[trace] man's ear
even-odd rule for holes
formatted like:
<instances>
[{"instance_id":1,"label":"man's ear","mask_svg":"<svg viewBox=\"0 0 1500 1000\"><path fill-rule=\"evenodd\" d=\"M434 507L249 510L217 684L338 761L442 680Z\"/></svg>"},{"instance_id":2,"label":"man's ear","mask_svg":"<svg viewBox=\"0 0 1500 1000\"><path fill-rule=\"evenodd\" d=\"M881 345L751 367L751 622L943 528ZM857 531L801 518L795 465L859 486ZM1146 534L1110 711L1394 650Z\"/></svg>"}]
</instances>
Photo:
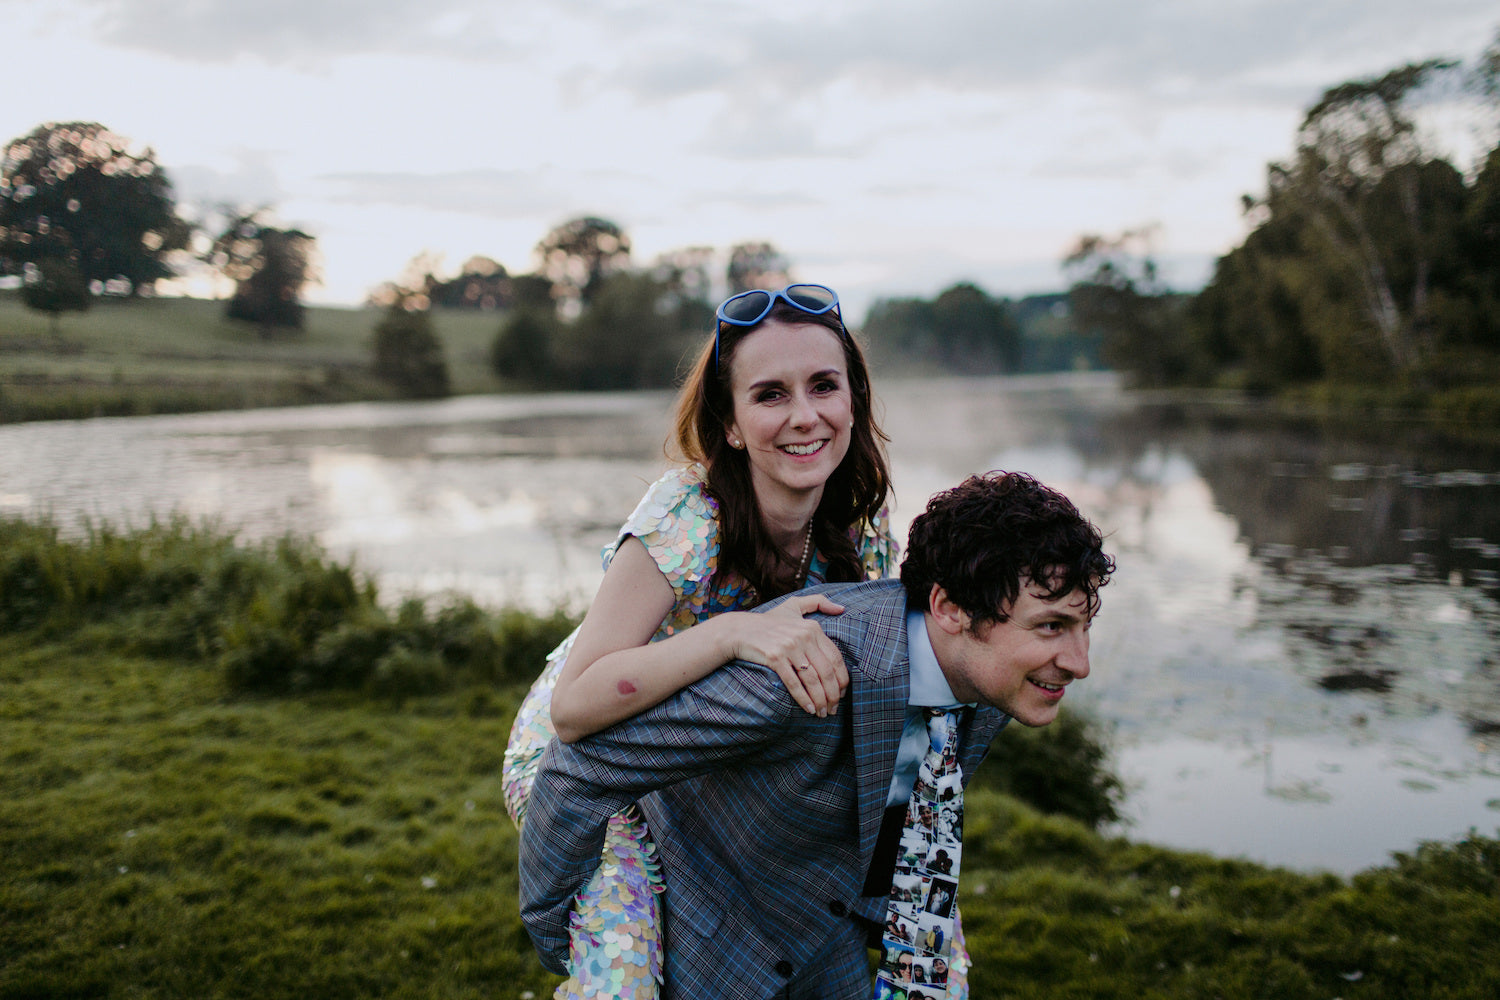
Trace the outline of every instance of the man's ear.
<instances>
[{"instance_id":1,"label":"man's ear","mask_svg":"<svg viewBox=\"0 0 1500 1000\"><path fill-rule=\"evenodd\" d=\"M934 583L929 594L928 614L938 629L946 634L956 636L962 634L970 625L970 616L953 602L941 585Z\"/></svg>"}]
</instances>

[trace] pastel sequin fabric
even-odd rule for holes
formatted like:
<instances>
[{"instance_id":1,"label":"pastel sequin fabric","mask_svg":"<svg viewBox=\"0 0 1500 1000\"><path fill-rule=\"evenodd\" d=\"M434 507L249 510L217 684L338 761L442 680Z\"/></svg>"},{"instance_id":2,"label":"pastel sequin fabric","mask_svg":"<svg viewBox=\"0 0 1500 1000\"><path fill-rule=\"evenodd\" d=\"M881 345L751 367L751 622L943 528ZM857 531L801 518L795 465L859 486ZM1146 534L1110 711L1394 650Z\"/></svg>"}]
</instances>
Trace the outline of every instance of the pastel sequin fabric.
<instances>
[{"instance_id":1,"label":"pastel sequin fabric","mask_svg":"<svg viewBox=\"0 0 1500 1000\"><path fill-rule=\"evenodd\" d=\"M663 890L652 845L643 820L631 809L613 818L609 825L599 867L575 900L570 920L572 976L555 993L560 1000L579 998L657 998L662 971L661 924L658 896ZM717 506L705 493L702 468L693 466L671 470L651 485L612 545L601 552L606 569L622 540L633 535L641 541L672 588L677 599L652 639L657 641L722 612L749 609L756 600L746 581L734 573L712 586L719 554ZM502 784L507 809L519 827L524 823L527 801L542 753L554 734L550 717L551 693L574 641L575 631L553 651L517 714L505 755ZM857 541L857 550L868 579L887 577L895 570L897 552L885 510ZM810 583L823 581L827 563L815 552L808 576Z\"/></svg>"}]
</instances>

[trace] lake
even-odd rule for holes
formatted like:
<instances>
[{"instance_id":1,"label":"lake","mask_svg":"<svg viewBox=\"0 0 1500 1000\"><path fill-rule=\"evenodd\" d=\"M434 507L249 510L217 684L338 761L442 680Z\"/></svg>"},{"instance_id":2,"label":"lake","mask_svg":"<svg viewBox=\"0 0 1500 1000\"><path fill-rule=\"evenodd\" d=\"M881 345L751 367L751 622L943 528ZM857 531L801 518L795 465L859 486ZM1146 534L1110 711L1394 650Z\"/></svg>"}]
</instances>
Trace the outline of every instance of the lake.
<instances>
[{"instance_id":1,"label":"lake","mask_svg":"<svg viewBox=\"0 0 1500 1000\"><path fill-rule=\"evenodd\" d=\"M1500 453L1443 444L1414 430L1375 444L1311 426L1278 425L1187 402L1124 392L1109 374L877 382L891 444L898 537L929 495L977 470L1021 469L1066 492L1107 534L1119 567L1094 630L1093 672L1068 698L1111 730L1115 767L1130 787L1120 832L1136 839L1294 867L1347 873L1389 861L1389 852L1500 827ZM597 554L663 467L670 394L645 392L461 398L432 403L372 404L0 426L0 512L138 525L175 512L213 520L253 539L291 532L312 537L379 579L385 597L459 590L489 605L584 608L601 575Z\"/></svg>"}]
</instances>

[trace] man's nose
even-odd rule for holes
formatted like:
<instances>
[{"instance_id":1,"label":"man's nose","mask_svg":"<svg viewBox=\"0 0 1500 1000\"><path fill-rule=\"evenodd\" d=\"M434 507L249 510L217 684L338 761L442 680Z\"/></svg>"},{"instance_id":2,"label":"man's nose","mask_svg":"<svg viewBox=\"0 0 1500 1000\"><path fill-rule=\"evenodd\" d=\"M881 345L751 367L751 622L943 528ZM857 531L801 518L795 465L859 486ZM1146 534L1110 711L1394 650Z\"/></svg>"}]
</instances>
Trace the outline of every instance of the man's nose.
<instances>
[{"instance_id":1,"label":"man's nose","mask_svg":"<svg viewBox=\"0 0 1500 1000\"><path fill-rule=\"evenodd\" d=\"M1081 679L1087 677L1090 671L1089 652L1089 635L1087 631L1079 630L1069 636L1067 642L1057 658L1058 665L1072 674L1075 679Z\"/></svg>"}]
</instances>

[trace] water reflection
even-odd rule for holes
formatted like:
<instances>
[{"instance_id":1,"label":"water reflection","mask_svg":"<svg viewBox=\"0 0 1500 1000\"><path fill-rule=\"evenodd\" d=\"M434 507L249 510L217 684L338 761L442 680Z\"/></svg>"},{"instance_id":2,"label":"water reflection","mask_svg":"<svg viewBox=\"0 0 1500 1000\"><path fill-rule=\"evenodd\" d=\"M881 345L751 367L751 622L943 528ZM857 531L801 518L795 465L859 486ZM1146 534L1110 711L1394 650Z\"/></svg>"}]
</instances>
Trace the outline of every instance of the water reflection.
<instances>
[{"instance_id":1,"label":"water reflection","mask_svg":"<svg viewBox=\"0 0 1500 1000\"><path fill-rule=\"evenodd\" d=\"M1481 450L1455 450L1415 434L1374 445L1311 429L1200 417L1122 393L1110 376L887 382L881 385L897 492L894 519L899 535L930 494L979 469L1023 469L1064 490L1108 533L1120 567L1094 634L1094 674L1068 696L1114 727L1121 771L1134 788L1127 805L1133 837L1287 864L1350 871L1385 861L1388 851L1500 826L1500 456ZM599 580L598 552L661 468L669 398L660 394L556 395L0 427L0 510L137 523L175 511L215 518L253 538L293 531L310 535L377 575L387 596L458 589L488 603L584 606Z\"/></svg>"}]
</instances>

